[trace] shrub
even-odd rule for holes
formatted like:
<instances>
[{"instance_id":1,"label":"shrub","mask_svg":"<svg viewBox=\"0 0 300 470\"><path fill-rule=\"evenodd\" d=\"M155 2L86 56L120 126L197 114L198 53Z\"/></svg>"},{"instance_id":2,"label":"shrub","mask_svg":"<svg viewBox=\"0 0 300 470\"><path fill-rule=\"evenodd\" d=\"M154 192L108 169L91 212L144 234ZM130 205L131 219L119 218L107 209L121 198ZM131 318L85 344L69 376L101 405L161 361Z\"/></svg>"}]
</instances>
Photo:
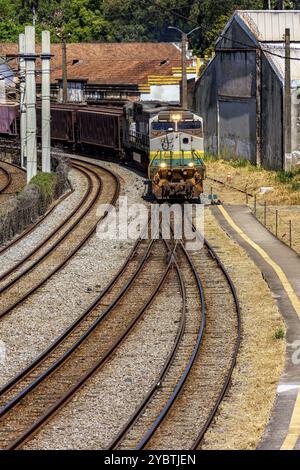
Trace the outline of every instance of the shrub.
<instances>
[{"instance_id":1,"label":"shrub","mask_svg":"<svg viewBox=\"0 0 300 470\"><path fill-rule=\"evenodd\" d=\"M277 328L274 335L275 339L280 340L284 339L286 334L284 329L282 327L278 327L280 328Z\"/></svg>"},{"instance_id":2,"label":"shrub","mask_svg":"<svg viewBox=\"0 0 300 470\"><path fill-rule=\"evenodd\" d=\"M55 196L55 192L57 181L57 174L53 173L41 173L43 172L39 173L31 179L30 184L35 186L39 188L43 196L48 203L53 201L51 200L53 200Z\"/></svg>"}]
</instances>

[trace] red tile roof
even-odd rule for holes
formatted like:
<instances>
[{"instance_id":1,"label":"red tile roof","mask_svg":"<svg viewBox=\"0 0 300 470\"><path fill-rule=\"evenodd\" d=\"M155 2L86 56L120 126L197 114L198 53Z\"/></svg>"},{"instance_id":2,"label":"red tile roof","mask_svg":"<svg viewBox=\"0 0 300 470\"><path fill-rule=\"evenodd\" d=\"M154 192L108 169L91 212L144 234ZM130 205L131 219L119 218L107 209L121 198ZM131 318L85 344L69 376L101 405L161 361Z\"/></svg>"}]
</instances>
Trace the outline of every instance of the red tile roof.
<instances>
[{"instance_id":1,"label":"red tile roof","mask_svg":"<svg viewBox=\"0 0 300 470\"><path fill-rule=\"evenodd\" d=\"M67 66L68 80L76 79L85 80L92 84L142 84L146 82L149 75L172 75L172 67L180 66L181 62L181 52L174 44L170 43L77 43L67 45ZM53 56L51 60L51 81L54 82L62 78L61 67L61 61L62 57L60 44L53 44L51 48L51 52ZM0 56L18 53L16 44L8 44L2 43L0 46ZM40 68L40 62L37 60L37 67ZM37 46L37 52L40 52L40 46Z\"/></svg>"}]
</instances>

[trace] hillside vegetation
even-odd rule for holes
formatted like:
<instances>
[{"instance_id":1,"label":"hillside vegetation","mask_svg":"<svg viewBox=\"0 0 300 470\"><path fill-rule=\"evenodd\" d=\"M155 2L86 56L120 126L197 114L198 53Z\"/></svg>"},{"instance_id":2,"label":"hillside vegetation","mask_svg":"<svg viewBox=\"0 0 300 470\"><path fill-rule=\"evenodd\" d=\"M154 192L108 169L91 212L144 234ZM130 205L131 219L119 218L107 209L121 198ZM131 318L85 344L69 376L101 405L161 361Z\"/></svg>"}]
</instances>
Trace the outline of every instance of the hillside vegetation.
<instances>
[{"instance_id":1,"label":"hillside vegetation","mask_svg":"<svg viewBox=\"0 0 300 470\"><path fill-rule=\"evenodd\" d=\"M267 8L268 0L129 0L4 0L0 0L0 42L17 41L18 34L24 30L24 25L32 23L34 16L36 21L37 35L43 29L50 29L53 43L60 40L57 35L59 31L67 37L69 42L86 42L95 41L99 42L144 41L176 41L180 39L177 32L168 30L170 24L189 31L200 24L201 28L190 37L192 47L199 53L210 52L219 33L223 28L233 11L237 9L258 9ZM281 7L284 2L286 8L300 8L300 0L290 1L284 1L273 0L272 7Z\"/></svg>"}]
</instances>

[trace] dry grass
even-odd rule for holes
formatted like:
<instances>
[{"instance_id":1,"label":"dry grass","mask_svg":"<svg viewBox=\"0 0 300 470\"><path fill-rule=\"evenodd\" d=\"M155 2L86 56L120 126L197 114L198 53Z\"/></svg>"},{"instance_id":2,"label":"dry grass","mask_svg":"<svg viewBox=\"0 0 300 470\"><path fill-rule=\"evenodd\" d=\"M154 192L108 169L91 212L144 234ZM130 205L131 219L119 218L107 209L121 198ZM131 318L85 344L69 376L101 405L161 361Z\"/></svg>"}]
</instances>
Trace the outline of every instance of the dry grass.
<instances>
[{"instance_id":1,"label":"dry grass","mask_svg":"<svg viewBox=\"0 0 300 470\"><path fill-rule=\"evenodd\" d=\"M266 227L283 242L288 246L291 246L296 252L300 253L300 206L267 206ZM263 207L259 206L256 211L257 218L265 225L265 211ZM278 224L276 230L276 209L278 212ZM290 221L291 223L291 240L290 237ZM253 210L252 205L251 208Z\"/></svg>"},{"instance_id":2,"label":"dry grass","mask_svg":"<svg viewBox=\"0 0 300 470\"><path fill-rule=\"evenodd\" d=\"M292 248L300 254L300 190L296 191L292 189L293 185L300 180L300 175L296 175L291 181L281 182L277 172L257 169L251 165L241 166L234 167L235 163L222 160L210 161L206 161L208 178L205 183L205 190L208 194L212 190L224 204L248 204L254 212L254 198L248 197L244 194L229 187L230 186L240 189L245 190L249 193L257 196L257 217L264 224L264 204L267 203L267 228L274 234L276 234L276 210L278 210L279 217L278 234L278 238L288 245L290 244L289 221L292 221ZM263 187L272 187L273 190L264 194L259 190ZM233 179L229 186L226 181L228 172ZM213 182L209 177L222 181L225 185Z\"/></svg>"},{"instance_id":3,"label":"dry grass","mask_svg":"<svg viewBox=\"0 0 300 470\"><path fill-rule=\"evenodd\" d=\"M204 449L250 450L256 448L262 437L270 416L275 399L277 386L284 368L286 345L285 339L275 339L275 332L281 329L285 330L284 323L270 291L259 270L243 249L228 237L218 224L211 212L207 209L206 216L206 237L216 249L229 272L236 286L241 308L242 320L242 343L230 390L221 406L220 411L214 423L205 438Z\"/></svg>"},{"instance_id":4,"label":"dry grass","mask_svg":"<svg viewBox=\"0 0 300 470\"><path fill-rule=\"evenodd\" d=\"M279 182L278 173L274 171L267 171L262 169L258 169L251 165L241 166L233 166L235 162L229 162L222 160L210 161L206 161L207 171L207 176L215 178L225 183L229 172L232 178L231 185L243 190L247 190L250 194L256 194L259 202L267 201L268 204L277 205L296 205L300 204L300 189L296 191L292 190L291 184ZM224 203L239 204L245 204L246 196L243 194L232 190L217 183L213 183L209 178L206 182L206 189L210 190L211 185ZM273 190L264 195L260 191L260 187L273 187ZM298 182L300 176L296 176L294 182Z\"/></svg>"}]
</instances>

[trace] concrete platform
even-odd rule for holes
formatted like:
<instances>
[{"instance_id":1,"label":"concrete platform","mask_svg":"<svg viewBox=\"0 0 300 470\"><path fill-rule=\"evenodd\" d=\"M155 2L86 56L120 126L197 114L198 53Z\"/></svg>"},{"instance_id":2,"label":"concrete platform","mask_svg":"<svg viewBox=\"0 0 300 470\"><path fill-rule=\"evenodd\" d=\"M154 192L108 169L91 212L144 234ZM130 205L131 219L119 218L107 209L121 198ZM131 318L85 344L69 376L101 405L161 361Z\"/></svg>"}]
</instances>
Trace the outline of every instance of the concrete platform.
<instances>
[{"instance_id":1,"label":"concrete platform","mask_svg":"<svg viewBox=\"0 0 300 470\"><path fill-rule=\"evenodd\" d=\"M215 206L212 210L218 221L232 239L238 242L249 254L261 270L278 303L279 308L285 320L287 328L287 352L285 370L279 387L276 401L271 418L263 439L258 448L264 450L300 450L300 300L300 256L286 246L264 228L255 218L247 206L227 206L221 207Z\"/></svg>"}]
</instances>

